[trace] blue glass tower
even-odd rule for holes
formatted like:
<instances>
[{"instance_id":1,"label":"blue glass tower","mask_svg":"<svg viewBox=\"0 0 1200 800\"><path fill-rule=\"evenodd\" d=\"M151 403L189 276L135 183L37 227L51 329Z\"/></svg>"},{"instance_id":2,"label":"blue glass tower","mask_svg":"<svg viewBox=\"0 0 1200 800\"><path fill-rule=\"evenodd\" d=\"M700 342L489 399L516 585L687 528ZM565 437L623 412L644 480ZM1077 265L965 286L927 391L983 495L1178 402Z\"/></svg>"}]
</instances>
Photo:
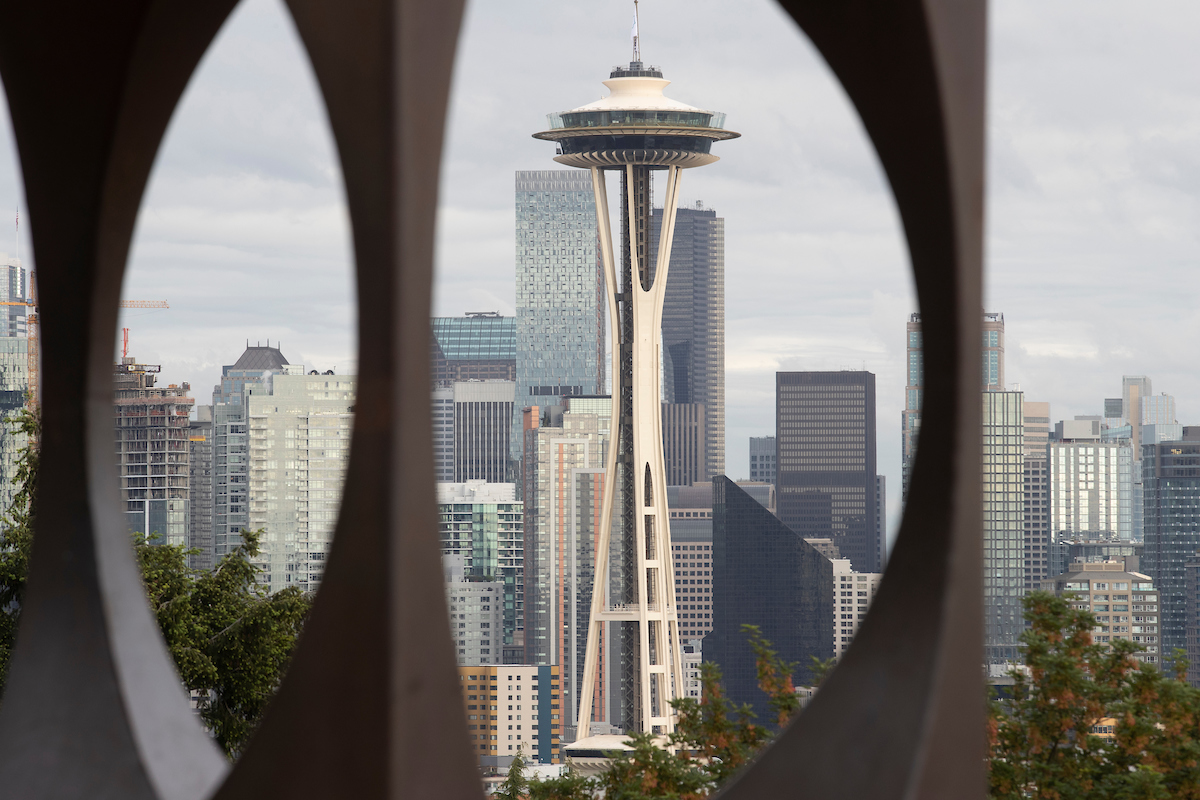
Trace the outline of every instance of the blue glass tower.
<instances>
[{"instance_id":1,"label":"blue glass tower","mask_svg":"<svg viewBox=\"0 0 1200 800\"><path fill-rule=\"evenodd\" d=\"M526 407L556 405L561 397L602 394L605 388L605 291L602 267L598 250L596 208L590 173L576 170L517 171L516 175L516 392L512 457L520 458L521 410Z\"/></svg>"}]
</instances>

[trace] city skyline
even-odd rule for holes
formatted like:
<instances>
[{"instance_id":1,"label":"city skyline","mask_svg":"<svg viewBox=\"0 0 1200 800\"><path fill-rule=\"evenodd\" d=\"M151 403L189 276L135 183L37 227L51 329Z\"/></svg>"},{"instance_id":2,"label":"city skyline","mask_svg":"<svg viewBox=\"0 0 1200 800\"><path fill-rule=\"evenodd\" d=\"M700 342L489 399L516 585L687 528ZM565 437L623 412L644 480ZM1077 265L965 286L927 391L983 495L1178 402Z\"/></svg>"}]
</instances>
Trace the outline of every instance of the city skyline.
<instances>
[{"instance_id":1,"label":"city skyline","mask_svg":"<svg viewBox=\"0 0 1200 800\"><path fill-rule=\"evenodd\" d=\"M988 307L1008 314L1007 379L1051 402L1059 419L1099 411L1099 398L1114 396L1122 374L1153 374L1179 398L1181 422L1198 419L1200 376L1188 374L1179 347L1197 323L1188 315L1171 327L1146 324L1152 305L1197 291L1195 215L1200 196L1192 167L1197 133L1189 122L1198 92L1187 77L1194 5L1164 2L1133 18L1115 3L1054 6L1015 1L992 9ZM669 66L681 84L706 85L705 101L736 115L748 138L742 154L728 154L720 177L697 175L682 199L709 201L728 219L727 269L750 279L727 300L727 474L748 477L744 440L769 434L774 371L865 368L879 375L879 464L891 483L889 520L899 520L900 461L894 426L903 402L903 342L896 327L912 311L905 248L884 181L851 109L810 46L771 4L682 4L662 1L642 4L645 58ZM334 152L308 66L280 3L250 0L238 7L193 80L159 156L134 245L125 297L171 300L171 311L125 314L140 358L163 365L165 380L207 387L243 340L281 342L293 360L354 374L351 249ZM583 9L477 2L467 10L447 140L434 314L450 316L481 309L513 313L498 285L511 277L511 181L514 170L541 168L543 155L524 133L568 86L592 80L591 65L623 58L628 30L624 10L608 25ZM5 110L0 128L0 202L21 205ZM511 74L539 74L527 97L505 94ZM748 167L767 147L773 148L770 174ZM756 53L752 60L710 59L719 50ZM804 294L760 291L804 280ZM8 225L0 233L0 251L16 255ZM483 143L477 132L485 121L502 135ZM783 109L771 102L779 93L804 99ZM585 19L594 36L566 35ZM536 67L547 59L563 66L550 74ZM25 233L19 253L32 264ZM767 38L771 48L745 44Z\"/></svg>"}]
</instances>

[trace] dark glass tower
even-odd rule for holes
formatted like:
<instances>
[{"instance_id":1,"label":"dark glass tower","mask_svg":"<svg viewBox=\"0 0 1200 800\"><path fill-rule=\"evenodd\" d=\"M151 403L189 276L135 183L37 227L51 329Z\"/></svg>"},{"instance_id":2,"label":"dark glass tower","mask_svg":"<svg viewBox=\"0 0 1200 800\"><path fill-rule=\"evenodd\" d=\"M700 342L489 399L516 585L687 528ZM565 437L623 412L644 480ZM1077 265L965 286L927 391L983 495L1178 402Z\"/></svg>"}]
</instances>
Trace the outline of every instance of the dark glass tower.
<instances>
[{"instance_id":1,"label":"dark glass tower","mask_svg":"<svg viewBox=\"0 0 1200 800\"><path fill-rule=\"evenodd\" d=\"M1184 441L1147 444L1142 446L1145 539L1142 566L1160 592L1162 653L1170 653L1173 649L1186 647L1186 627L1188 618L1186 604L1186 564L1200 553L1200 428L1184 427Z\"/></svg>"},{"instance_id":2,"label":"dark glass tower","mask_svg":"<svg viewBox=\"0 0 1200 800\"><path fill-rule=\"evenodd\" d=\"M682 207L677 210L663 310L662 331L664 384L663 389L664 402L676 404L699 404L703 405L705 438L704 473L700 479L706 480L725 473L725 404L724 219L698 203L694 208ZM657 251L663 209L653 209L650 251Z\"/></svg>"},{"instance_id":3,"label":"dark glass tower","mask_svg":"<svg viewBox=\"0 0 1200 800\"><path fill-rule=\"evenodd\" d=\"M713 545L712 578L713 630L705 637L704 658L721 666L726 692L734 704L751 704L760 721L767 722L773 718L765 694L758 688L755 659L741 627L744 623L756 625L785 661L798 662L795 685L811 685L810 655L824 660L834 655L833 564L726 476L713 478Z\"/></svg>"},{"instance_id":4,"label":"dark glass tower","mask_svg":"<svg viewBox=\"0 0 1200 800\"><path fill-rule=\"evenodd\" d=\"M860 371L832 372L777 372L776 464L778 513L781 520L804 538L831 538L856 572L878 572L881 549L878 545L876 459L875 375Z\"/></svg>"}]
</instances>

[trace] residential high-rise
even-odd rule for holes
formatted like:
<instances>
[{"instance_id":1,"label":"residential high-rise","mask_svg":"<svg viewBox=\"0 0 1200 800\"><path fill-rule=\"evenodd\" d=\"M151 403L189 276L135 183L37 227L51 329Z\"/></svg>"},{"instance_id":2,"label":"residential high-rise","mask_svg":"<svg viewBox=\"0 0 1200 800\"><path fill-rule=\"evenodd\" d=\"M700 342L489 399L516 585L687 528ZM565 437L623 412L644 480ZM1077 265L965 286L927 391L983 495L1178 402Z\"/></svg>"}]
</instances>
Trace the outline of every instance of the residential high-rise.
<instances>
[{"instance_id":1,"label":"residential high-rise","mask_svg":"<svg viewBox=\"0 0 1200 800\"><path fill-rule=\"evenodd\" d=\"M580 729L587 734L598 664L600 622L619 622L621 629L622 719L626 730L665 735L673 733L677 714L671 702L681 694L683 682L673 582L663 562L671 551L661 430L662 325L682 171L713 163L712 143L740 135L724 129L724 116L669 99L662 93L669 83L658 68L642 63L635 35L633 57L628 67L615 67L605 84L611 93L597 102L548 116L549 128L534 136L557 144L557 163L590 170L609 313L613 320L613 453L601 527L607 534L611 519L618 527L610 551L621 554L625 579L615 594L607 592L609 537L599 539L597 584L581 694ZM609 216L606 169L620 174L620 262L616 257ZM662 231L656 247L651 248L653 174L658 173L663 194Z\"/></svg>"},{"instance_id":2,"label":"residential high-rise","mask_svg":"<svg viewBox=\"0 0 1200 800\"><path fill-rule=\"evenodd\" d=\"M213 506L212 519L214 563L242 542L241 531L249 527L249 447L244 390L246 386L260 384L267 374L303 373L303 365L290 365L278 347L250 346L246 348L235 364L223 366L221 382L214 387L212 400L213 414Z\"/></svg>"},{"instance_id":3,"label":"residential high-rise","mask_svg":"<svg viewBox=\"0 0 1200 800\"><path fill-rule=\"evenodd\" d=\"M1047 448L1050 430L1050 403L1025 401L1023 405L1024 440L1024 588L1027 592L1036 589L1045 578L1050 577L1050 547L1051 537L1049 521L1050 506L1048 492Z\"/></svg>"},{"instance_id":4,"label":"residential high-rise","mask_svg":"<svg viewBox=\"0 0 1200 800\"><path fill-rule=\"evenodd\" d=\"M562 405L526 409L522 466L524 474L525 661L529 664L560 666L562 671L562 716L572 740L577 725L596 566L611 425L611 398L561 398ZM614 648L619 647L619 629L610 622L602 627L599 677L593 695L592 722L616 723L621 719L619 662L613 662ZM619 580L621 574L610 569L610 581Z\"/></svg>"},{"instance_id":5,"label":"residential high-rise","mask_svg":"<svg viewBox=\"0 0 1200 800\"><path fill-rule=\"evenodd\" d=\"M443 555L461 557L465 579L498 582L502 587L500 608L502 613L501 626L492 638L490 658L476 661L460 647L460 663L524 663L524 504L515 498L515 484L473 481L464 483L438 483L439 525Z\"/></svg>"},{"instance_id":6,"label":"residential high-rise","mask_svg":"<svg viewBox=\"0 0 1200 800\"><path fill-rule=\"evenodd\" d=\"M254 561L262 570L258 578L270 592L294 585L304 591L316 591L323 575L341 503L345 472L348 467L356 391L356 377L329 373L271 375L260 383L244 387L248 430L249 528L265 530L260 552Z\"/></svg>"},{"instance_id":7,"label":"residential high-rise","mask_svg":"<svg viewBox=\"0 0 1200 800\"><path fill-rule=\"evenodd\" d=\"M1188 611L1186 604L1186 564L1200 553L1200 469L1200 428L1185 426L1182 441L1152 443L1143 446L1142 458L1145 493L1145 537L1142 570L1150 576L1161 595L1162 652L1168 653L1177 648L1185 648Z\"/></svg>"},{"instance_id":8,"label":"residential high-rise","mask_svg":"<svg viewBox=\"0 0 1200 800\"><path fill-rule=\"evenodd\" d=\"M707 479L706 442L706 415L704 405L695 403L663 403L662 408L662 427L665 475L667 486L683 486Z\"/></svg>"},{"instance_id":9,"label":"residential high-rise","mask_svg":"<svg viewBox=\"0 0 1200 800\"><path fill-rule=\"evenodd\" d=\"M605 392L605 319L604 280L597 240L596 203L589 174L575 170L517 171L516 175L516 396L512 439L513 459L521 457L521 408L557 403L560 397L599 394Z\"/></svg>"},{"instance_id":10,"label":"residential high-rise","mask_svg":"<svg viewBox=\"0 0 1200 800\"><path fill-rule=\"evenodd\" d=\"M852 570L848 559L834 558L831 561L833 572L832 594L831 601L833 614L834 652L835 657L840 658L852 641L857 629L862 622L875 595L882 578L882 573L857 573Z\"/></svg>"},{"instance_id":11,"label":"residential high-rise","mask_svg":"<svg viewBox=\"0 0 1200 800\"><path fill-rule=\"evenodd\" d=\"M774 484L776 483L776 437L772 436L765 437L749 437L749 467L751 480Z\"/></svg>"},{"instance_id":12,"label":"residential high-rise","mask_svg":"<svg viewBox=\"0 0 1200 800\"><path fill-rule=\"evenodd\" d=\"M1160 593L1148 575L1128 571L1121 562L1073 562L1065 573L1043 581L1040 588L1060 596L1070 593L1073 607L1090 612L1095 616L1096 625L1093 629L1093 642L1110 647L1111 643L1120 640L1132 641L1142 649L1133 656L1146 663L1158 664L1161 652L1159 615Z\"/></svg>"},{"instance_id":13,"label":"residential high-rise","mask_svg":"<svg viewBox=\"0 0 1200 800\"><path fill-rule=\"evenodd\" d=\"M985 659L988 664L1014 663L1018 658L1019 633L1024 629L1021 602L1024 592L1024 455L1024 396L1022 392L984 391L982 395L982 482L985 638Z\"/></svg>"},{"instance_id":14,"label":"residential high-rise","mask_svg":"<svg viewBox=\"0 0 1200 800\"><path fill-rule=\"evenodd\" d=\"M505 380L461 381L453 383L453 457L455 482L482 481L493 483L503 483L513 480L510 439L512 430L511 421L513 414L515 383Z\"/></svg>"},{"instance_id":15,"label":"residential high-rise","mask_svg":"<svg viewBox=\"0 0 1200 800\"><path fill-rule=\"evenodd\" d=\"M188 548L195 551L189 557L189 566L194 569L208 571L214 567L212 522L213 502L213 466L212 405L197 405L196 410L197 418L189 422L189 503Z\"/></svg>"},{"instance_id":16,"label":"residential high-rise","mask_svg":"<svg viewBox=\"0 0 1200 800\"><path fill-rule=\"evenodd\" d=\"M663 396L666 403L703 405L705 417L705 472L695 480L707 480L725 473L725 406L724 219L698 201L694 207L681 207L676 210L667 281L663 302L662 327ZM649 253L657 253L664 209L658 208L652 212Z\"/></svg>"},{"instance_id":17,"label":"residential high-rise","mask_svg":"<svg viewBox=\"0 0 1200 800\"><path fill-rule=\"evenodd\" d=\"M754 656L741 625L755 624L784 661L799 664L794 680L796 686L811 685L811 656L826 660L834 655L833 565L831 561L729 479L720 477L713 479L713 548L712 563L713 629L704 639L704 658L720 666L727 695L734 705L749 704L761 720L773 719L765 694L759 689Z\"/></svg>"},{"instance_id":18,"label":"residential high-rise","mask_svg":"<svg viewBox=\"0 0 1200 800\"><path fill-rule=\"evenodd\" d=\"M440 317L432 319L431 356L431 373L434 386L448 386L457 381L482 380L516 381L516 317L502 317L498 312L469 312L463 317Z\"/></svg>"},{"instance_id":19,"label":"residential high-rise","mask_svg":"<svg viewBox=\"0 0 1200 800\"><path fill-rule=\"evenodd\" d=\"M876 519L876 470L875 375L860 371L834 372L780 372L776 374L777 501L779 518L803 538L831 538L857 572L878 572L880 549Z\"/></svg>"},{"instance_id":20,"label":"residential high-rise","mask_svg":"<svg viewBox=\"0 0 1200 800\"><path fill-rule=\"evenodd\" d=\"M504 598L504 583L481 574L472 574L466 564L466 556L460 553L448 554L443 547L443 567L445 588L450 618L450 632L455 641L458 665L501 663Z\"/></svg>"},{"instance_id":21,"label":"residential high-rise","mask_svg":"<svg viewBox=\"0 0 1200 800\"><path fill-rule=\"evenodd\" d=\"M560 763L560 745L564 733L559 704L559 666L522 666L468 665L458 667L471 748L477 755L481 766L508 766L519 751L526 759L535 759L542 764Z\"/></svg>"},{"instance_id":22,"label":"residential high-rise","mask_svg":"<svg viewBox=\"0 0 1200 800\"><path fill-rule=\"evenodd\" d=\"M912 313L906 327L906 364L907 378L905 408L902 414L902 500L906 501L912 465L918 444L924 388L924 360L921 318L920 313ZM984 311L982 318L982 376L981 387L983 391L1004 391L1004 318L1002 313Z\"/></svg>"},{"instance_id":23,"label":"residential high-rise","mask_svg":"<svg viewBox=\"0 0 1200 800\"><path fill-rule=\"evenodd\" d=\"M124 357L113 368L115 430L122 503L129 531L167 545L187 545L189 522L189 417L195 401L188 395L190 384L155 387L158 365L139 365L133 357Z\"/></svg>"}]
</instances>

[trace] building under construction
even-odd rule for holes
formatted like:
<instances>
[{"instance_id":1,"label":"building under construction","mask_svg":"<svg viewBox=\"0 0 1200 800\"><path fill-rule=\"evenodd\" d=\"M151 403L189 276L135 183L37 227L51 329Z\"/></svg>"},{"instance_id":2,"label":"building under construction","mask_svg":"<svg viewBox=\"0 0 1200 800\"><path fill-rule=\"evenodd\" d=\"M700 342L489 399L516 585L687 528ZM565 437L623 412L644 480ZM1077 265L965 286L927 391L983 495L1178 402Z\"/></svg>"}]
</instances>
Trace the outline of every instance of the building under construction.
<instances>
[{"instance_id":1,"label":"building under construction","mask_svg":"<svg viewBox=\"0 0 1200 800\"><path fill-rule=\"evenodd\" d=\"M189 415L195 400L188 396L189 384L154 387L160 366L139 364L131 357L121 357L121 363L114 365L114 408L116 432L116 452L120 473L122 504L130 531L157 538L159 544L188 545L189 507Z\"/></svg>"}]
</instances>

